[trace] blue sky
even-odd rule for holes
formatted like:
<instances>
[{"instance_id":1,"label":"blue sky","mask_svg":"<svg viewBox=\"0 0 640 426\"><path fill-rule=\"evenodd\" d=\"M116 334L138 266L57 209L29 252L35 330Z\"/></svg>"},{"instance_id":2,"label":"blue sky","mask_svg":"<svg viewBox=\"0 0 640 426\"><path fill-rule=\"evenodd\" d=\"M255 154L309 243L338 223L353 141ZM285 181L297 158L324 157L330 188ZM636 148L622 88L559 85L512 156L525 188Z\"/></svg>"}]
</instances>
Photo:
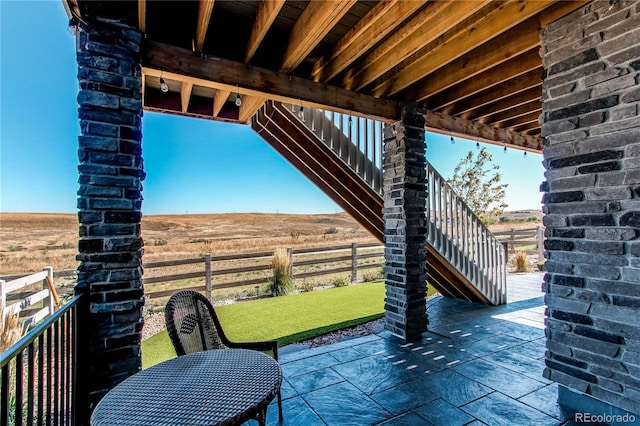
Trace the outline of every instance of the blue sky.
<instances>
[{"instance_id":1,"label":"blue sky","mask_svg":"<svg viewBox=\"0 0 640 426\"><path fill-rule=\"evenodd\" d=\"M77 137L79 132L76 97L77 87L74 38L67 27L67 18L60 0L38 1L0 1L0 212L76 212L77 184ZM333 213L342 210L280 156L247 126L237 125L145 112L143 120L143 152L147 177L144 183L143 213L148 214L218 213L225 212ZM542 155L510 150L504 155L500 146L486 145L509 186L507 192L508 210L539 209L541 196L538 188L543 179ZM428 133L428 159L445 178L451 177L453 169L467 151L476 149L475 142L458 139L453 146L448 136Z\"/></svg>"}]
</instances>

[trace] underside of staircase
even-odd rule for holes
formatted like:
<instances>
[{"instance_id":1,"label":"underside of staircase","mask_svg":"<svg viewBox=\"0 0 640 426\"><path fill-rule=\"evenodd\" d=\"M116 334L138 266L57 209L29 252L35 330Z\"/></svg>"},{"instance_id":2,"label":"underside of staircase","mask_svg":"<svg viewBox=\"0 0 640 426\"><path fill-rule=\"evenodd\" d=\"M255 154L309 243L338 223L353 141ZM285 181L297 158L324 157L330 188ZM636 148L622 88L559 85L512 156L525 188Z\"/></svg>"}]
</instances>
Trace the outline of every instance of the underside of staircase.
<instances>
[{"instance_id":1,"label":"underside of staircase","mask_svg":"<svg viewBox=\"0 0 640 426\"><path fill-rule=\"evenodd\" d=\"M382 242L384 237L383 206L383 199L380 193L372 188L370 183L366 182L333 150L307 125L288 106L275 102L267 102L252 119L252 128L280 154L368 230L373 235ZM477 268L472 261L460 262L457 266L450 262L434 245L427 245L427 282L445 296L488 304L504 303L503 298L492 297L493 290L485 286L484 292L471 282L460 269L463 262L467 270ZM429 232L439 232L431 228ZM446 247L447 243L439 246Z\"/></svg>"}]
</instances>

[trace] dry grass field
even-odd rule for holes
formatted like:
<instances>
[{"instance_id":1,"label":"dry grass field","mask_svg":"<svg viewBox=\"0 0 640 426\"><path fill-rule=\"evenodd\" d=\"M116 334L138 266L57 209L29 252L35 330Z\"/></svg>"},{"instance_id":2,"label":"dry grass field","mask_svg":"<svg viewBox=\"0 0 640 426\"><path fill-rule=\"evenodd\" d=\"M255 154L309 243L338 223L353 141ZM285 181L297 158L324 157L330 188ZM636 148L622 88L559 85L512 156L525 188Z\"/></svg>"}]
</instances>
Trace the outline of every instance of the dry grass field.
<instances>
[{"instance_id":1,"label":"dry grass field","mask_svg":"<svg viewBox=\"0 0 640 426\"><path fill-rule=\"evenodd\" d=\"M356 242L373 242L377 240L346 213L309 215L241 213L228 214L188 215L159 215L143 216L142 233L145 244L144 262L148 262L200 256L207 252L217 255L242 252L271 251L278 247L303 247L326 246ZM76 268L78 224L76 214L0 213L0 275L40 271L45 266L53 266L55 270Z\"/></svg>"},{"instance_id":2,"label":"dry grass field","mask_svg":"<svg viewBox=\"0 0 640 426\"><path fill-rule=\"evenodd\" d=\"M353 243L379 242L346 213L309 215L240 213L228 214L186 215L152 215L143 217L144 263L178 259L201 258L206 252L215 256L238 253L272 252L279 247L303 248L341 245ZM52 266L55 270L76 269L79 264L76 260L78 232L77 216L73 214L0 213L0 275L21 274L41 271L46 266ZM197 264L155 269L145 268L145 278L203 271L203 262ZM303 292L318 286L335 285L336 280L345 280L349 273L297 280L296 285ZM153 284L146 287L150 293L180 288L205 285L202 277ZM268 281L268 271L214 276L213 285L258 278ZM216 291L215 298L242 297L257 291L251 286ZM495 231L536 227L540 222L521 221L494 224L490 228ZM262 264L268 267L269 259L245 261L241 263L226 261L216 263L213 268L217 270ZM295 269L300 273L346 266L345 261L321 265L311 265ZM73 277L55 280L60 292L69 292L74 281ZM362 262L373 265L369 276L380 274L380 269L376 266L382 259L371 258ZM163 306L164 298L152 299L150 306L152 310ZM319 257L331 257L331 252Z\"/></svg>"}]
</instances>

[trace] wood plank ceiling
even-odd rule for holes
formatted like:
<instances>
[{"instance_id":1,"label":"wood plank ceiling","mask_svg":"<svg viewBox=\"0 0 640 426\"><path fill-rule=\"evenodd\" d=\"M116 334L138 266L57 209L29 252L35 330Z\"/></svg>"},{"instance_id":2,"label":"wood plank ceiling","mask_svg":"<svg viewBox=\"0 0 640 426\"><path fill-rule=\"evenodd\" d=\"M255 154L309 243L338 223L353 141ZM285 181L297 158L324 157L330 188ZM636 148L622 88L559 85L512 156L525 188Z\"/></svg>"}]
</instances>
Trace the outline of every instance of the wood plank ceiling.
<instances>
[{"instance_id":1,"label":"wood plank ceiling","mask_svg":"<svg viewBox=\"0 0 640 426\"><path fill-rule=\"evenodd\" d=\"M146 38L141 53L144 83L144 107L149 110L234 122L247 122L268 99L294 103L378 118L390 122L398 119L398 103L417 102L427 109L427 126L430 130L537 151L541 151L540 128L542 63L539 53L541 28L583 5L588 1L515 0L431 1L398 0L376 1L337 0L315 1L283 0L201 1L160 1L114 2L90 0L62 0L87 23L96 16L123 19L141 30ZM169 92L163 93L160 89L160 76L168 84ZM242 102L238 108L235 102L239 94Z\"/></svg>"}]
</instances>

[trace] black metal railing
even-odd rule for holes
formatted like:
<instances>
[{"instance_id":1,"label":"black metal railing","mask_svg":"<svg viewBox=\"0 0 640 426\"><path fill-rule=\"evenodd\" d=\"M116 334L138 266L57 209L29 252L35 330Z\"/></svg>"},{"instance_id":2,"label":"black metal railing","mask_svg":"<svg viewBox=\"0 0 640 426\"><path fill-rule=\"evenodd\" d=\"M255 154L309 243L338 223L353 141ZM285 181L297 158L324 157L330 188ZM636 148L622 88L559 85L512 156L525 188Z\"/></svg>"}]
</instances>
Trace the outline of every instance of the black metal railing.
<instances>
[{"instance_id":1,"label":"black metal railing","mask_svg":"<svg viewBox=\"0 0 640 426\"><path fill-rule=\"evenodd\" d=\"M0 405L0 426L13 425L75 425L78 414L85 412L81 406L86 405L77 380L80 357L77 344L82 338L79 334L80 317L86 297L83 292L86 286L79 284L76 288L76 295L58 310L0 355L0 382L1 386Z\"/></svg>"}]
</instances>

